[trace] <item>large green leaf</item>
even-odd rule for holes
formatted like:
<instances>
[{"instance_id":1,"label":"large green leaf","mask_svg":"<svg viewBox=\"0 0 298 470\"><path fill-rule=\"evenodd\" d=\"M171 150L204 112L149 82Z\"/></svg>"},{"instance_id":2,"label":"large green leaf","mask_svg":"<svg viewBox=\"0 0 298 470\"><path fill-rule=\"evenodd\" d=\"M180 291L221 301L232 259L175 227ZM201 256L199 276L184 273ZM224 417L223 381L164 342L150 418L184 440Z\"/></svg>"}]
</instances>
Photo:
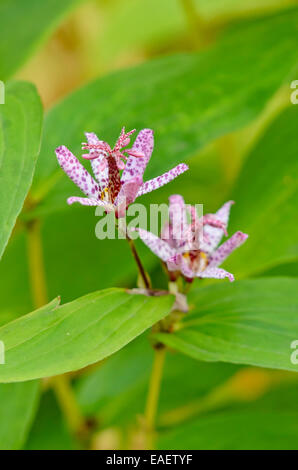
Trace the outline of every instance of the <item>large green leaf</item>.
<instances>
[{"instance_id":1,"label":"large green leaf","mask_svg":"<svg viewBox=\"0 0 298 470\"><path fill-rule=\"evenodd\" d=\"M37 401L39 393L39 385L38 381L30 381L30 382L7 384L0 384L0 450L16 450L21 448L29 431L37 406Z\"/></svg>"},{"instance_id":2,"label":"large green leaf","mask_svg":"<svg viewBox=\"0 0 298 470\"><path fill-rule=\"evenodd\" d=\"M39 44L46 39L59 23L66 13L78 3L83 0L42 0L1 0L0 5L1 31L0 29L0 79L5 80L11 76L23 63Z\"/></svg>"},{"instance_id":3,"label":"large green leaf","mask_svg":"<svg viewBox=\"0 0 298 470\"><path fill-rule=\"evenodd\" d=\"M298 161L297 157L298 149L297 141L294 137L297 131L298 123L298 107L292 105L275 120L256 147L248 157L243 167L232 196L236 203L232 210L230 233L240 229L249 234L249 238L244 246L230 257L226 266L238 275L248 275L255 272L261 272L277 265L291 262L298 259L298 226L295 222L298 204Z\"/></svg>"},{"instance_id":4,"label":"large green leaf","mask_svg":"<svg viewBox=\"0 0 298 470\"><path fill-rule=\"evenodd\" d=\"M195 306L193 311L189 314L181 324L181 328L174 334L158 334L157 338L171 347L200 360L215 361L223 361L265 367L298 371L298 366L291 362L292 349L290 344L298 338L298 319L297 315L298 301L298 280L291 278L273 278L255 280L241 281L230 284L223 283L196 290L193 294L191 301Z\"/></svg>"},{"instance_id":5,"label":"large green leaf","mask_svg":"<svg viewBox=\"0 0 298 470\"><path fill-rule=\"evenodd\" d=\"M118 72L95 81L72 94L50 111L46 119L44 139L35 182L35 189L43 190L45 181L58 170L54 149L61 144L67 145L79 156L83 132L93 130L110 143L115 140L123 123L129 128L152 127L155 131L156 147L145 177L155 176L175 164L195 155L197 150L211 140L246 124L260 113L268 100L287 78L294 79L293 71L297 69L297 54L298 40L297 29L298 9L293 11L234 27L213 47L201 53L176 55L148 62L138 67ZM59 195L60 201L76 189L67 183L64 175L61 182L52 192L54 200ZM47 204L53 204L49 196Z\"/></svg>"},{"instance_id":6,"label":"large green leaf","mask_svg":"<svg viewBox=\"0 0 298 470\"><path fill-rule=\"evenodd\" d=\"M13 82L6 85L5 100L5 104L0 106L0 258L1 258L18 215L22 208L26 196L32 181L35 166L39 150L40 144L42 121L42 106L38 95L34 86L28 83L18 82Z\"/></svg>"},{"instance_id":7,"label":"large green leaf","mask_svg":"<svg viewBox=\"0 0 298 470\"><path fill-rule=\"evenodd\" d=\"M0 367L0 382L5 382L29 380L34 378L51 376L78 369L100 360L110 355L124 346L141 333L164 317L170 312L173 301L173 296L151 297L128 293L123 289L107 289L80 298L75 301L55 308L55 302L39 310L14 321L0 328L0 337L5 345L6 363Z\"/></svg>"},{"instance_id":8,"label":"large green leaf","mask_svg":"<svg viewBox=\"0 0 298 470\"><path fill-rule=\"evenodd\" d=\"M192 418L186 423L160 433L158 444L159 449L175 449L179 446L184 449L229 449L233 450L244 449L263 449L267 450L290 449L297 449L298 435L296 423L298 417L297 394L298 390L297 380L293 380L296 374L293 374L292 380L276 382L274 387L270 388L256 400L236 405ZM249 383L245 384L249 387Z\"/></svg>"},{"instance_id":9,"label":"large green leaf","mask_svg":"<svg viewBox=\"0 0 298 470\"><path fill-rule=\"evenodd\" d=\"M158 449L177 449L177 445L180 449L189 450L257 450L261 449L266 450L298 450L298 433L297 428L298 412L264 411L255 412L250 410L248 411L231 411L225 412L211 416L205 416L185 425L181 426L174 430L161 436L158 445Z\"/></svg>"}]
</instances>

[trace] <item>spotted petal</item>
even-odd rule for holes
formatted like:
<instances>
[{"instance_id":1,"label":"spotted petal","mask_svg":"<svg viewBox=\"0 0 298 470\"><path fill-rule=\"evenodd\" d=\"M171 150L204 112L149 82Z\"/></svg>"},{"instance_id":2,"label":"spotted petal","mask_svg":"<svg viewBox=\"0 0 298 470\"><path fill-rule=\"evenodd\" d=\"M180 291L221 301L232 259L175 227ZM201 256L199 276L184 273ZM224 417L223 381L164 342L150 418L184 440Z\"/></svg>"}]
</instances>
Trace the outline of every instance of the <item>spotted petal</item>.
<instances>
[{"instance_id":1,"label":"spotted petal","mask_svg":"<svg viewBox=\"0 0 298 470\"><path fill-rule=\"evenodd\" d=\"M95 149L90 149L90 155L95 158L91 160L91 164L93 172L99 184L102 192L108 185L108 166L106 165L104 169L102 169L103 165L102 166L103 162L107 156L107 152L103 150ZM85 133L87 140L89 145L94 145L105 142L99 140L95 133Z\"/></svg>"},{"instance_id":2,"label":"spotted petal","mask_svg":"<svg viewBox=\"0 0 298 470\"><path fill-rule=\"evenodd\" d=\"M153 149L154 144L153 131L150 129L142 129L139 133L136 139L132 148L133 152L141 153L145 156L141 157L130 156L127 161L126 166L123 172L121 179L122 182L125 182L136 176L143 176L146 167L150 159Z\"/></svg>"},{"instance_id":3,"label":"spotted petal","mask_svg":"<svg viewBox=\"0 0 298 470\"><path fill-rule=\"evenodd\" d=\"M234 275L225 270L220 268L214 267L210 267L208 266L205 270L197 274L197 277L202 278L208 278L223 279L227 277L230 281L231 282L235 281L234 280Z\"/></svg>"},{"instance_id":4,"label":"spotted petal","mask_svg":"<svg viewBox=\"0 0 298 470\"><path fill-rule=\"evenodd\" d=\"M137 229L136 229L139 233L142 240L148 247L152 252L165 262L176 254L176 251L168 245L168 243L162 240L158 237L150 232L140 228L139 228Z\"/></svg>"},{"instance_id":5,"label":"spotted petal","mask_svg":"<svg viewBox=\"0 0 298 470\"><path fill-rule=\"evenodd\" d=\"M187 165L183 163L178 165L172 169L168 172L163 174L163 175L157 177L146 182L142 185L137 195L137 197L138 197L159 188L168 183L189 169Z\"/></svg>"},{"instance_id":6,"label":"spotted petal","mask_svg":"<svg viewBox=\"0 0 298 470\"><path fill-rule=\"evenodd\" d=\"M142 184L142 178L140 177L135 177L123 184L115 202L116 203L120 201L124 198L126 199L127 203L127 204L131 204L135 199L139 189Z\"/></svg>"},{"instance_id":7,"label":"spotted petal","mask_svg":"<svg viewBox=\"0 0 298 470\"><path fill-rule=\"evenodd\" d=\"M113 210L113 206L110 204L104 201L94 199L90 198L76 197L69 197L67 201L69 205L70 205L77 202L83 205L88 206L100 206L105 207L108 212L111 212L109 211Z\"/></svg>"},{"instance_id":8,"label":"spotted petal","mask_svg":"<svg viewBox=\"0 0 298 470\"><path fill-rule=\"evenodd\" d=\"M182 256L180 253L176 253L175 255L170 258L166 260L168 270L171 271L180 271L180 268Z\"/></svg>"},{"instance_id":9,"label":"spotted petal","mask_svg":"<svg viewBox=\"0 0 298 470\"><path fill-rule=\"evenodd\" d=\"M192 279L196 276L195 272L190 268L187 262L182 255L183 254L179 254L169 260L167 264L169 270L180 270L184 277L188 279ZM175 266L176 263L176 268Z\"/></svg>"},{"instance_id":10,"label":"spotted petal","mask_svg":"<svg viewBox=\"0 0 298 470\"><path fill-rule=\"evenodd\" d=\"M188 232L187 211L187 207L182 196L178 195L173 195L169 197L169 207L170 229L170 235L174 242L174 246L177 248L181 247L184 243L188 241Z\"/></svg>"},{"instance_id":11,"label":"spotted petal","mask_svg":"<svg viewBox=\"0 0 298 470\"><path fill-rule=\"evenodd\" d=\"M138 191L142 183L142 178L138 176L133 178L122 185L121 189L115 201L115 206L118 206L118 217L124 217L126 209L129 204L133 203L136 197Z\"/></svg>"},{"instance_id":12,"label":"spotted petal","mask_svg":"<svg viewBox=\"0 0 298 470\"><path fill-rule=\"evenodd\" d=\"M244 243L248 237L248 235L239 231L237 231L234 235L219 247L211 256L209 260L209 266L212 267L216 267L223 263L223 262L230 254L233 251Z\"/></svg>"},{"instance_id":13,"label":"spotted petal","mask_svg":"<svg viewBox=\"0 0 298 470\"><path fill-rule=\"evenodd\" d=\"M97 198L99 191L99 187L97 183L87 171L73 154L65 146L61 146L56 149L56 153L58 161L61 167L73 182L89 197Z\"/></svg>"},{"instance_id":14,"label":"spotted petal","mask_svg":"<svg viewBox=\"0 0 298 470\"><path fill-rule=\"evenodd\" d=\"M206 240L201 248L205 253L209 254L213 252L216 248L220 242L224 234L224 230L221 228L215 227L208 224L204 226L204 236L205 240ZM214 215L217 220L221 222L227 227L229 218L230 210L233 203L234 205L234 201L227 201Z\"/></svg>"}]
</instances>

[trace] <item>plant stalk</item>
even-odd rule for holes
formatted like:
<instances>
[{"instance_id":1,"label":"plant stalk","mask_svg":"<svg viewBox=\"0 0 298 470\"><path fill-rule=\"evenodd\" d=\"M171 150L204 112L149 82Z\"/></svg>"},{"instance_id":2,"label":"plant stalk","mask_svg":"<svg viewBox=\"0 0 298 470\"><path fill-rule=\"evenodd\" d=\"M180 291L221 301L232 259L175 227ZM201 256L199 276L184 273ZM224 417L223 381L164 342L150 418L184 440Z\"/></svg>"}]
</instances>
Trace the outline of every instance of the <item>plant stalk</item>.
<instances>
[{"instance_id":1,"label":"plant stalk","mask_svg":"<svg viewBox=\"0 0 298 470\"><path fill-rule=\"evenodd\" d=\"M39 308L48 303L48 299L44 267L42 247L41 242L40 223L38 220L34 220L27 224L28 242L28 254L29 272L32 295L33 303L35 308Z\"/></svg>"},{"instance_id":2,"label":"plant stalk","mask_svg":"<svg viewBox=\"0 0 298 470\"><path fill-rule=\"evenodd\" d=\"M147 450L153 450L154 444L155 423L156 419L161 384L166 352L166 348L164 347L154 349L155 352L153 366L151 375L150 380L148 393L145 411L145 420L146 442L146 446Z\"/></svg>"},{"instance_id":3,"label":"plant stalk","mask_svg":"<svg viewBox=\"0 0 298 470\"><path fill-rule=\"evenodd\" d=\"M31 284L33 302L35 308L39 308L48 303L48 299L42 247L40 222L37 220L33 220L26 224L28 239L28 252L29 272ZM50 378L51 387L52 386L69 428L72 433L77 436L84 428L85 421L82 415L71 386L69 379L66 374Z\"/></svg>"}]
</instances>

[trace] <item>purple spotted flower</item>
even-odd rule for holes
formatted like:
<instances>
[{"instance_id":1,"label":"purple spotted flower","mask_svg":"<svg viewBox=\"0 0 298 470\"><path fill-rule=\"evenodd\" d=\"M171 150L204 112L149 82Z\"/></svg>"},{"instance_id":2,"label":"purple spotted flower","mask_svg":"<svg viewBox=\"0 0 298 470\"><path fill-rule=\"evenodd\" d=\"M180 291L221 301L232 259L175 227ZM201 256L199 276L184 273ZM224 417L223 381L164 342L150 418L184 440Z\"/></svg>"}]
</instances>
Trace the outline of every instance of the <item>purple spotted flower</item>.
<instances>
[{"instance_id":1,"label":"purple spotted flower","mask_svg":"<svg viewBox=\"0 0 298 470\"><path fill-rule=\"evenodd\" d=\"M141 130L134 143L132 149L124 149L130 144L130 136L135 130L125 133L124 127L113 149L106 142L99 140L95 133L86 133L87 143L82 144L84 150L88 150L89 154L84 154L82 157L90 160L95 179L85 169L78 160L65 146L61 146L56 149L56 154L60 165L65 172L80 189L84 192L87 197L71 197L67 200L69 205L75 202L89 206L103 206L108 213L115 210L117 217L124 217L126 208L138 197L150 192L166 184L187 170L188 166L184 162L162 175L143 183L143 175L152 153L154 143L152 130L148 129Z\"/></svg>"},{"instance_id":2,"label":"purple spotted flower","mask_svg":"<svg viewBox=\"0 0 298 470\"><path fill-rule=\"evenodd\" d=\"M229 217L230 209L233 201L226 202L215 214L207 214L199 218L194 206L185 205L182 196L174 195L169 198L169 221L163 229L160 238L153 234L142 229L136 229L144 243L166 264L171 276L174 280L181 272L187 281L191 282L195 277L202 278L213 278L222 279L226 277L231 281L234 281L234 275L219 267L232 251L244 243L248 235L238 231L230 238L218 247L223 235L227 235L226 229Z\"/></svg>"}]
</instances>

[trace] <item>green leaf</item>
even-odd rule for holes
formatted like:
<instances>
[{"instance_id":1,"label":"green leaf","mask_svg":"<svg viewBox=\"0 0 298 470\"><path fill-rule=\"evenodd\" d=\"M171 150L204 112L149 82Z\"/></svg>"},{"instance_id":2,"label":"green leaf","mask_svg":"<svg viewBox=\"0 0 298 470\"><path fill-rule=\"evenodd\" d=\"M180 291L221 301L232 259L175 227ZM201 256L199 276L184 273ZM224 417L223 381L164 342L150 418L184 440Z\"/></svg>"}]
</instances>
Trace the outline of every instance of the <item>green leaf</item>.
<instances>
[{"instance_id":1,"label":"green leaf","mask_svg":"<svg viewBox=\"0 0 298 470\"><path fill-rule=\"evenodd\" d=\"M0 386L0 450L17 450L21 448L24 443L34 417L35 412L37 408L37 402L39 394L39 385L38 381L33 381L24 383L2 384ZM4 366L1 364L0 368Z\"/></svg>"},{"instance_id":2,"label":"green leaf","mask_svg":"<svg viewBox=\"0 0 298 470\"><path fill-rule=\"evenodd\" d=\"M187 5L185 9L182 1L162 0L124 0L115 2L107 2L103 4L104 16L103 26L100 31L99 52L105 60L110 62L123 57L125 53L140 53L156 51L167 50L176 45L179 40L186 41L185 36L190 36L188 19L186 13ZM214 34L212 29L220 24L233 20L238 16L256 15L259 9L263 15L265 10L284 7L291 3L291 0L247 0L243 3L236 0L215 1L205 0L193 0L193 5L200 18L201 22L198 28L203 37ZM208 22L214 20L217 25ZM207 28L207 34L203 28Z\"/></svg>"},{"instance_id":3,"label":"green leaf","mask_svg":"<svg viewBox=\"0 0 298 470\"><path fill-rule=\"evenodd\" d=\"M298 319L297 315L298 301L298 280L289 278L261 279L255 280L241 281L230 284L223 283L196 290L191 299L191 303L195 304L194 310L186 316L179 330L172 334L156 334L157 339L175 349L199 360L212 361L221 361L259 366L277 369L282 369L298 371L298 366L291 362L292 349L290 344L298 338Z\"/></svg>"},{"instance_id":4,"label":"green leaf","mask_svg":"<svg viewBox=\"0 0 298 470\"><path fill-rule=\"evenodd\" d=\"M1 260L0 267L0 293L1 303L0 322L1 326L11 320L5 320L10 316L12 320L33 310L32 298L28 268L27 241L27 234L23 231L16 231L10 240ZM18 279L17 285L15 280ZM55 298L54 295L50 297Z\"/></svg>"},{"instance_id":5,"label":"green leaf","mask_svg":"<svg viewBox=\"0 0 298 470\"><path fill-rule=\"evenodd\" d=\"M246 243L229 258L226 264L227 269L232 271L237 276L245 276L271 268L279 264L289 263L298 259L298 226L295 220L297 215L298 197L298 175L297 142L295 137L298 125L298 106L291 106L275 120L245 162L232 195L236 203L232 209L231 224L229 228L230 234L239 229L249 234L249 238Z\"/></svg>"},{"instance_id":6,"label":"green leaf","mask_svg":"<svg viewBox=\"0 0 298 470\"><path fill-rule=\"evenodd\" d=\"M237 0L194 0L195 6L196 4L200 15L207 19L212 19L212 17L217 17L226 19L228 18L232 19L238 16L255 15L260 12L261 14L265 11L269 11L278 8L284 8L294 3L294 0L245 0L245 2L240 2Z\"/></svg>"},{"instance_id":7,"label":"green leaf","mask_svg":"<svg viewBox=\"0 0 298 470\"><path fill-rule=\"evenodd\" d=\"M21 210L26 196L31 184L39 150L40 145L42 122L42 108L40 99L34 86L28 83L20 82L13 82L6 85L5 100L5 104L0 106L0 259L6 246L17 217Z\"/></svg>"},{"instance_id":8,"label":"green leaf","mask_svg":"<svg viewBox=\"0 0 298 470\"><path fill-rule=\"evenodd\" d=\"M298 450L298 432L297 428L298 412L281 412L280 410L268 411L250 411L227 411L219 414L201 417L194 421L182 426L161 436L158 443L158 449L177 449L177 446L182 449L187 450L247 450L280 450L284 449L289 450Z\"/></svg>"},{"instance_id":9,"label":"green leaf","mask_svg":"<svg viewBox=\"0 0 298 470\"><path fill-rule=\"evenodd\" d=\"M123 289L107 289L80 298L73 302L55 308L55 302L0 328L0 337L5 345L6 362L0 369L0 382L5 382L29 380L35 378L52 376L79 369L98 361L110 355L124 346L137 336L167 315L170 311L173 303L173 296L151 297L128 293Z\"/></svg>"},{"instance_id":10,"label":"green leaf","mask_svg":"<svg viewBox=\"0 0 298 470\"><path fill-rule=\"evenodd\" d=\"M184 449L247 449L251 450L256 449L297 449L298 432L296 424L298 415L297 396L298 389L297 382L297 374L291 374L287 377L277 376L276 371L268 371L273 381L267 391L259 389L260 394L258 399L219 410L192 418L186 423L181 424L174 429L169 429L160 433L158 445L159 449L175 449L179 446ZM249 383L243 381L242 388L247 384L249 389Z\"/></svg>"},{"instance_id":11,"label":"green leaf","mask_svg":"<svg viewBox=\"0 0 298 470\"><path fill-rule=\"evenodd\" d=\"M170 167L195 155L198 150L213 139L239 128L254 119L263 109L268 100L287 78L295 76L291 73L297 68L297 29L298 9L289 12L244 24L230 30L210 49L201 53L175 55L148 62L140 66L119 72L92 82L69 96L48 113L45 125L45 134L35 182L35 191L42 191L47 180L57 171L62 175L55 158L54 149L61 144L67 145L78 156L81 152L80 144L84 131L94 131L111 144L116 138L123 123L129 128L151 127L155 130L156 148L146 172L146 178L156 176ZM66 176L61 176L62 182L54 187L53 198L57 200L58 193L61 201L77 189L72 185L68 185ZM52 204L50 197L47 204Z\"/></svg>"},{"instance_id":12,"label":"green leaf","mask_svg":"<svg viewBox=\"0 0 298 470\"><path fill-rule=\"evenodd\" d=\"M277 276L282 277L280 276L287 277L298 277L298 265L297 261L292 263L288 263L280 265L278 265L260 274L261 277L270 277Z\"/></svg>"},{"instance_id":13,"label":"green leaf","mask_svg":"<svg viewBox=\"0 0 298 470\"><path fill-rule=\"evenodd\" d=\"M58 25L69 10L78 4L82 0L45 0L41 1L37 0L2 0L0 6L1 27L0 34L0 79L5 80L11 76L25 61L29 55L33 53L40 43L45 41L48 37Z\"/></svg>"}]
</instances>

